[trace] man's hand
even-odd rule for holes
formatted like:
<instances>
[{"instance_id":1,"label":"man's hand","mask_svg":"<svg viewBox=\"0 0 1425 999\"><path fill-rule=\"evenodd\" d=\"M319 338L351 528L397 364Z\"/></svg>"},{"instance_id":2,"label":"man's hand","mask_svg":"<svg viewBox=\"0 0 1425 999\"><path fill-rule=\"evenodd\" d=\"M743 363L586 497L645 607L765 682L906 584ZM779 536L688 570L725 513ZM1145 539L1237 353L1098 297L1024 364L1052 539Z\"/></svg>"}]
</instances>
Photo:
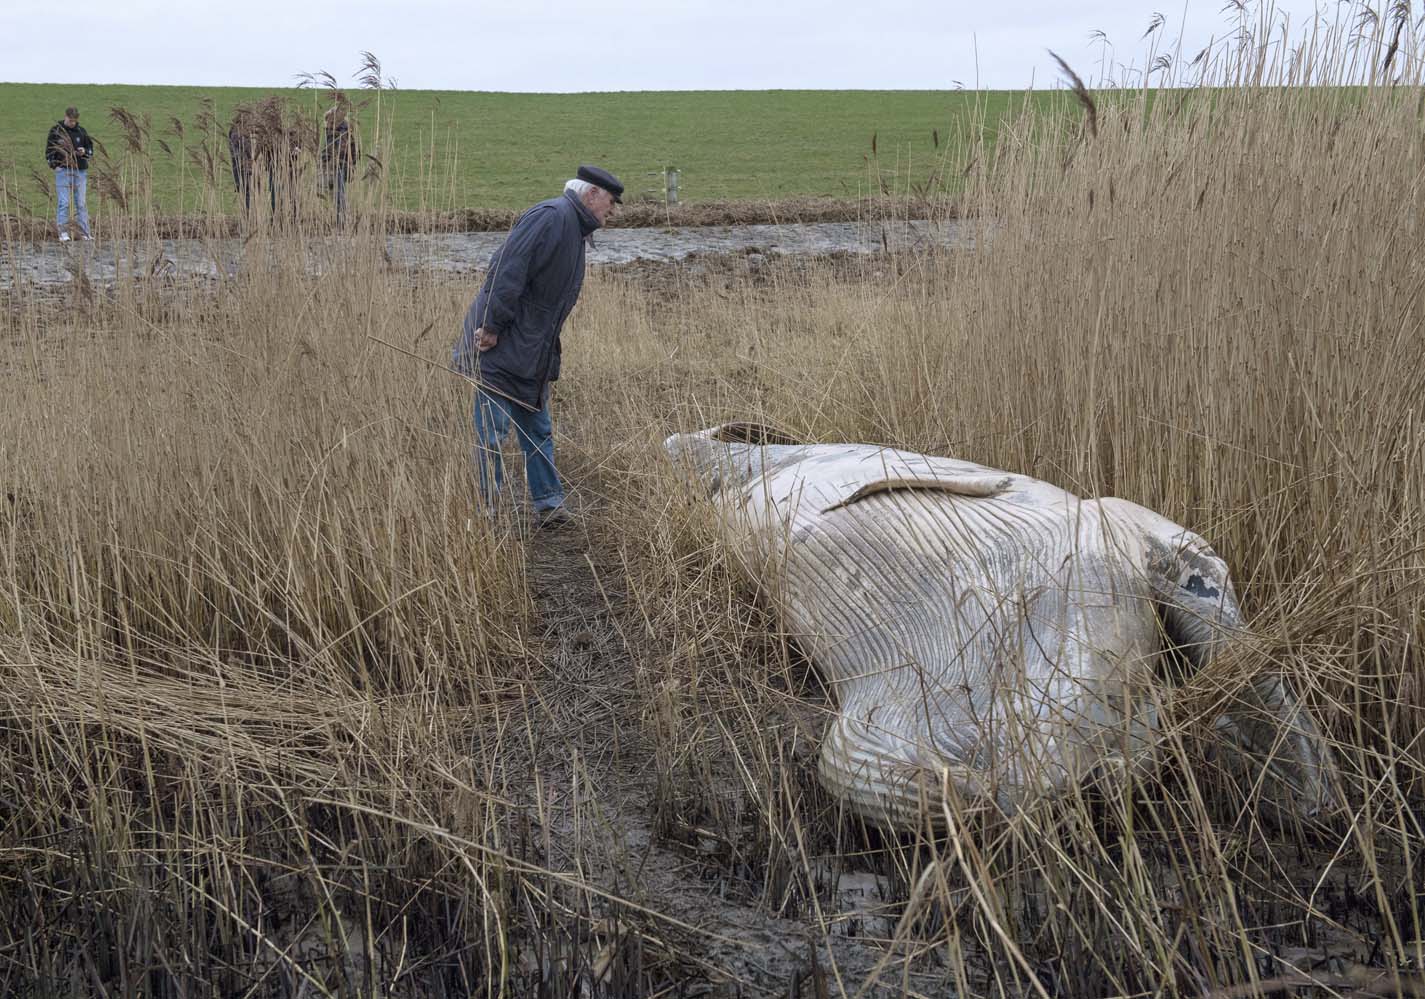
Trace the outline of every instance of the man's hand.
<instances>
[{"instance_id":1,"label":"man's hand","mask_svg":"<svg viewBox=\"0 0 1425 999\"><path fill-rule=\"evenodd\" d=\"M498 342L498 338L495 333L486 331L483 327L477 330L477 344L479 352L485 352L495 347Z\"/></svg>"}]
</instances>

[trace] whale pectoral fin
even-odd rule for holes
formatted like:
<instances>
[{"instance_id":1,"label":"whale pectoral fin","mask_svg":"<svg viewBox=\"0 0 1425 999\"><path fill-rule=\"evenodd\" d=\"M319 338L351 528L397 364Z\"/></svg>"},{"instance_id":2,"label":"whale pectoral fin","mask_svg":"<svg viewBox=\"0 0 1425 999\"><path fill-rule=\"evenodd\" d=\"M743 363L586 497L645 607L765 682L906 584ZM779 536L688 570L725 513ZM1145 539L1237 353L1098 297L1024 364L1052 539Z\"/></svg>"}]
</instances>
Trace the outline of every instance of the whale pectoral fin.
<instances>
[{"instance_id":1,"label":"whale pectoral fin","mask_svg":"<svg viewBox=\"0 0 1425 999\"><path fill-rule=\"evenodd\" d=\"M819 511L824 514L850 505L876 494L900 490L938 491L966 497L992 497L1008 489L1012 480L1012 476L971 474L956 476L888 476L870 481L830 484L819 489L822 505Z\"/></svg>"}]
</instances>

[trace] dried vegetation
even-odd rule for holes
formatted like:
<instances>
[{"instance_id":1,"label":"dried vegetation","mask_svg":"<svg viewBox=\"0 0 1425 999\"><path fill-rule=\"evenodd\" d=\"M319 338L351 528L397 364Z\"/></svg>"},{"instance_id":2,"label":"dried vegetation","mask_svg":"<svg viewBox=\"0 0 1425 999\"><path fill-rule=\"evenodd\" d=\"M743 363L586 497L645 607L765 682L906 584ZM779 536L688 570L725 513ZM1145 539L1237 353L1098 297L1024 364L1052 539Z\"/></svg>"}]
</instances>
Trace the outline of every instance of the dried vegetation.
<instances>
[{"instance_id":1,"label":"dried vegetation","mask_svg":"<svg viewBox=\"0 0 1425 999\"><path fill-rule=\"evenodd\" d=\"M6 290L0 460L0 990L19 995L1112 995L1419 994L1425 933L1420 737L1425 730L1425 436L1418 81L1379 73L1388 47L1398 75L1419 57L1414 32L1385 17L1363 39L1319 37L1315 49L1260 65L1255 45L1192 69L1213 84L1094 104L1094 126L1027 116L963 164L975 249L819 269L769 264L753 281L661 280L656 289L612 270L593 275L567 333L556 423L585 524L561 537L530 536L516 514L488 524L474 513L463 386L373 338L440 360L473 288L436 274L393 271L370 222L319 259L299 223L255 232L237 275L187 286L152 268L106 289L74 281L72 298ZM813 758L831 696L775 623L708 517L659 460L663 434L730 418L759 418L818 440L874 440L960 456L1150 506L1208 536L1231 563L1265 654L1288 671L1335 744L1348 806L1314 824L1285 819L1256 775L1221 769L1207 751L1211 707L1261 661L1232 660L1178 697L1158 775L1107 792L1088 788L1014 817L949 809L947 834L893 835L855 823L816 785ZM127 236L143 260L149 220L131 206ZM1291 87L1374 75L1364 89Z\"/></svg>"}]
</instances>

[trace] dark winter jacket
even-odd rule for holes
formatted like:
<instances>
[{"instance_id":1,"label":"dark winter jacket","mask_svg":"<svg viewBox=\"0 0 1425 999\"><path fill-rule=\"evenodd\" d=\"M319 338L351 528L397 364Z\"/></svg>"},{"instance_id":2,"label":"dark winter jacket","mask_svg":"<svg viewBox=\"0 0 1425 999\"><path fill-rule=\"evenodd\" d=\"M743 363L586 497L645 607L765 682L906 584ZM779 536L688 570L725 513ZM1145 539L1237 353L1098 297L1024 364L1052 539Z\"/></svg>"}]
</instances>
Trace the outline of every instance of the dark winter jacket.
<instances>
[{"instance_id":1,"label":"dark winter jacket","mask_svg":"<svg viewBox=\"0 0 1425 999\"><path fill-rule=\"evenodd\" d=\"M347 119L333 122L329 119L325 128L323 143L320 152L320 160L325 172L332 173L338 170L345 172L355 165L359 158L359 150L356 137Z\"/></svg>"},{"instance_id":2,"label":"dark winter jacket","mask_svg":"<svg viewBox=\"0 0 1425 999\"><path fill-rule=\"evenodd\" d=\"M485 282L466 316L454 352L454 367L492 389L535 410L543 404L546 384L559 378L561 349L560 331L580 292L584 275L586 238L600 225L573 192L536 204L523 214L502 246L493 254ZM481 328L498 336L497 346L480 354L475 333Z\"/></svg>"},{"instance_id":3,"label":"dark winter jacket","mask_svg":"<svg viewBox=\"0 0 1425 999\"><path fill-rule=\"evenodd\" d=\"M236 189L242 193L250 183L255 155L253 139L235 123L230 129L228 135L228 144L233 178Z\"/></svg>"},{"instance_id":4,"label":"dark winter jacket","mask_svg":"<svg viewBox=\"0 0 1425 999\"><path fill-rule=\"evenodd\" d=\"M51 169L64 167L72 169L86 170L94 150L91 138L85 129L77 124L72 128L68 127L61 118L50 130L46 138L45 153L46 162Z\"/></svg>"}]
</instances>

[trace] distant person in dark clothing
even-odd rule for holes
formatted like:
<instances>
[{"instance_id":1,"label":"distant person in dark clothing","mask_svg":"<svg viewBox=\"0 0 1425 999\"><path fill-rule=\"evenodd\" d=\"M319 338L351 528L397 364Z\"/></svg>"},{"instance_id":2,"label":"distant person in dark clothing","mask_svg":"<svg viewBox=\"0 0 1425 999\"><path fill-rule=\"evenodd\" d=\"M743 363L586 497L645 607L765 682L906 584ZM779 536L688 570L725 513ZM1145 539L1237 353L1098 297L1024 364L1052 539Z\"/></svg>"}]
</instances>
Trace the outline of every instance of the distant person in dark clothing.
<instances>
[{"instance_id":1,"label":"distant person in dark clothing","mask_svg":"<svg viewBox=\"0 0 1425 999\"><path fill-rule=\"evenodd\" d=\"M244 215L250 212L254 170L257 158L256 141L251 128L251 123L240 110L235 116L228 133L228 145L235 188L242 200ZM272 188L269 163L268 187ZM275 195L273 208L275 212Z\"/></svg>"},{"instance_id":2,"label":"distant person in dark clothing","mask_svg":"<svg viewBox=\"0 0 1425 999\"><path fill-rule=\"evenodd\" d=\"M334 104L325 114L323 139L320 158L325 183L335 202L336 221L339 228L343 223L346 209L346 182L359 157L359 151L348 100L340 90L334 94Z\"/></svg>"},{"instance_id":3,"label":"distant person in dark clothing","mask_svg":"<svg viewBox=\"0 0 1425 999\"><path fill-rule=\"evenodd\" d=\"M92 139L87 132L78 122L79 112L72 106L65 109L64 117L48 131L45 148L46 162L55 173L57 196L57 223L60 241L70 241L69 221L73 213L83 240L91 240L86 198L88 164L94 151Z\"/></svg>"},{"instance_id":4,"label":"distant person in dark clothing","mask_svg":"<svg viewBox=\"0 0 1425 999\"><path fill-rule=\"evenodd\" d=\"M235 110L228 134L229 153L235 187L242 201L244 214L250 216L252 193L258 177L265 176L273 222L278 224L278 196L291 205L291 219L295 225L298 210L297 193L300 154L305 149L311 152L315 147L312 141L304 140L304 132L292 119L281 99L274 97L258 102L241 105Z\"/></svg>"},{"instance_id":5,"label":"distant person in dark clothing","mask_svg":"<svg viewBox=\"0 0 1425 999\"><path fill-rule=\"evenodd\" d=\"M616 177L599 167L581 166L561 195L527 209L491 260L483 286L466 315L454 352L454 367L479 382L474 397L475 454L482 498L492 511L502 484L501 444L513 423L524 457L527 482L540 527L556 527L570 522L564 491L554 464L548 385L560 377L561 329L578 298L584 277L586 240L611 217L624 189Z\"/></svg>"}]
</instances>

